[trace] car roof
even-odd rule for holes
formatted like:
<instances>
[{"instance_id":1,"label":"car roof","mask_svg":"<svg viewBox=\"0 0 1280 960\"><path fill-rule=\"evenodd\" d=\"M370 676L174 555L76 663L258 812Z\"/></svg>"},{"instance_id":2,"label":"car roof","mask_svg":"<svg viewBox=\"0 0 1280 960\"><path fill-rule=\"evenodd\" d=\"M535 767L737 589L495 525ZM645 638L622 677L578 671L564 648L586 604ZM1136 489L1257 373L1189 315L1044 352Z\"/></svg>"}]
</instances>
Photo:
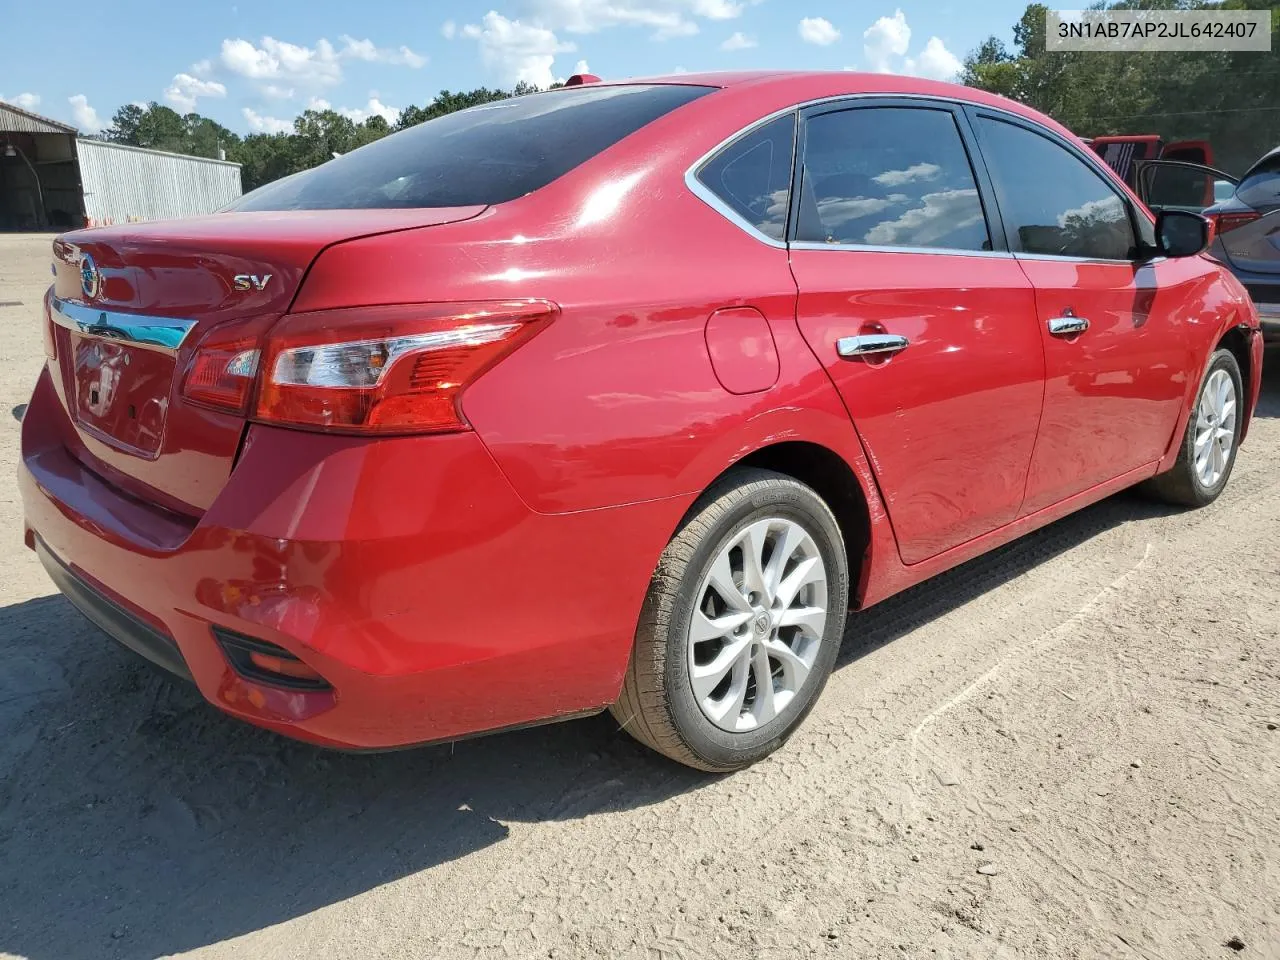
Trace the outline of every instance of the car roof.
<instances>
[{"instance_id":1,"label":"car roof","mask_svg":"<svg viewBox=\"0 0 1280 960\"><path fill-rule=\"evenodd\" d=\"M843 96L860 95L937 97L996 108L1033 120L1056 131L1074 136L1072 132L1051 118L1019 102L972 87L904 75L847 71L719 71L669 74L602 82L608 85L653 84L676 84L714 87L774 103L799 103Z\"/></svg>"}]
</instances>

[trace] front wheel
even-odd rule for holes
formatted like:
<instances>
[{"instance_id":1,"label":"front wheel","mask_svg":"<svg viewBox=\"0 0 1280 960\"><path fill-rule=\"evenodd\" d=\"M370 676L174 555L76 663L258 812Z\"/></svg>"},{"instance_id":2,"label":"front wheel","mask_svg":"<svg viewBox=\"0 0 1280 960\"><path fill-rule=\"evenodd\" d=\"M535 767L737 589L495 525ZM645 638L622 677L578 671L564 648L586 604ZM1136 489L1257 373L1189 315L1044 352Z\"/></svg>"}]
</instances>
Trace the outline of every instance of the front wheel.
<instances>
[{"instance_id":1,"label":"front wheel","mask_svg":"<svg viewBox=\"0 0 1280 960\"><path fill-rule=\"evenodd\" d=\"M664 551L646 597L620 699L610 710L621 726L640 742L673 759L700 770L724 772L745 767L780 747L810 711L832 670L843 631L848 599L848 565L840 530L828 506L812 489L790 477L764 470L744 469L734 472L704 494Z\"/></svg>"},{"instance_id":2,"label":"front wheel","mask_svg":"<svg viewBox=\"0 0 1280 960\"><path fill-rule=\"evenodd\" d=\"M1198 507L1212 503L1225 488L1234 464L1241 433L1244 390L1238 361L1229 350L1220 349L1213 356L1201 384L1194 408L1189 418L1177 460L1171 469L1147 482L1145 489L1160 500L1180 505Z\"/></svg>"}]
</instances>

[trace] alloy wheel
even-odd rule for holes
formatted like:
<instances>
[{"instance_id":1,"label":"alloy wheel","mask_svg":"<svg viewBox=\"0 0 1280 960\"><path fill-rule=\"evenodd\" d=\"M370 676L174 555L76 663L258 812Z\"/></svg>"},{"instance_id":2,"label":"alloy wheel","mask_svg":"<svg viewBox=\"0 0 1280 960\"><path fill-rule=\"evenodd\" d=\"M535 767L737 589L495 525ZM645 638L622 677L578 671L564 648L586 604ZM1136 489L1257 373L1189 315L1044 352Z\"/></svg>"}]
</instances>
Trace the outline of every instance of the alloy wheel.
<instances>
[{"instance_id":1,"label":"alloy wheel","mask_svg":"<svg viewBox=\"0 0 1280 960\"><path fill-rule=\"evenodd\" d=\"M1226 370L1218 369L1213 372L1205 383L1197 410L1194 446L1194 465L1198 479L1204 487L1211 488L1219 482L1228 466L1235 439L1237 401L1234 381Z\"/></svg>"},{"instance_id":2,"label":"alloy wheel","mask_svg":"<svg viewBox=\"0 0 1280 960\"><path fill-rule=\"evenodd\" d=\"M718 553L701 581L689 629L687 647L689 675L696 702L706 718L722 730L736 733L758 729L780 714L795 697L813 668L827 621L827 572L813 537L799 524L786 518L759 519L736 533Z\"/></svg>"}]
</instances>

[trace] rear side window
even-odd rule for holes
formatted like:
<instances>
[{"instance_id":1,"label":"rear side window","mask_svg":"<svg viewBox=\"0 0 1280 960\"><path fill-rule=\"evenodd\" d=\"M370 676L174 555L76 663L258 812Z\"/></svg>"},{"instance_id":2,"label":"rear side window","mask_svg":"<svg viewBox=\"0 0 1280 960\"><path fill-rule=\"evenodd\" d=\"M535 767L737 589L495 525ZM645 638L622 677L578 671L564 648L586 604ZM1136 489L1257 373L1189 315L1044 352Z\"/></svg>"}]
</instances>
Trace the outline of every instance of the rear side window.
<instances>
[{"instance_id":1,"label":"rear side window","mask_svg":"<svg viewBox=\"0 0 1280 960\"><path fill-rule=\"evenodd\" d=\"M1280 206L1280 153L1265 159L1252 168L1236 189L1236 197L1244 203L1255 209L1265 211Z\"/></svg>"},{"instance_id":2,"label":"rear side window","mask_svg":"<svg viewBox=\"0 0 1280 960\"><path fill-rule=\"evenodd\" d=\"M971 164L951 111L922 108L875 107L820 114L806 120L797 237L800 241L963 250L991 250L989 234Z\"/></svg>"},{"instance_id":3,"label":"rear side window","mask_svg":"<svg viewBox=\"0 0 1280 960\"><path fill-rule=\"evenodd\" d=\"M1131 258L1136 246L1127 204L1107 182L1085 162L1051 139L1016 125L982 116L978 121L984 158L993 180L1011 248L1024 253L1122 261Z\"/></svg>"},{"instance_id":4,"label":"rear side window","mask_svg":"<svg viewBox=\"0 0 1280 960\"><path fill-rule=\"evenodd\" d=\"M785 237L793 165L795 114L789 114L761 126L727 146L699 170L697 178L744 222L769 238L780 241Z\"/></svg>"},{"instance_id":5,"label":"rear side window","mask_svg":"<svg viewBox=\"0 0 1280 960\"><path fill-rule=\"evenodd\" d=\"M714 88L686 85L584 86L512 98L443 116L382 139L304 173L254 190L228 209L240 211L441 207L499 204L536 191L647 124L681 106L712 92Z\"/></svg>"}]
</instances>

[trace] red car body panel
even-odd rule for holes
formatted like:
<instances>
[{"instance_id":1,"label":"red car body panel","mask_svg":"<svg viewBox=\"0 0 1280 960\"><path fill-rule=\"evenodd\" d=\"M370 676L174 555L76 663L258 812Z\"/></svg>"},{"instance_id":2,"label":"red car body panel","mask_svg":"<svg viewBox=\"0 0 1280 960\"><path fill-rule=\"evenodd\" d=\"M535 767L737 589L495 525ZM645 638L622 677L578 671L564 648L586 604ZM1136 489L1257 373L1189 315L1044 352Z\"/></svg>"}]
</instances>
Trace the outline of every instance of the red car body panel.
<instances>
[{"instance_id":1,"label":"red car body panel","mask_svg":"<svg viewBox=\"0 0 1280 960\"><path fill-rule=\"evenodd\" d=\"M975 256L798 249L791 256L800 291L798 324L841 393L881 485L903 562L914 564L1014 520L1021 504L1041 410L1045 370L1037 325L1025 321L1035 310L1034 290L1016 261ZM851 362L836 355L839 338L889 330L909 337L910 351L886 359Z\"/></svg>"},{"instance_id":2,"label":"red car body panel","mask_svg":"<svg viewBox=\"0 0 1280 960\"><path fill-rule=\"evenodd\" d=\"M616 700L645 594L660 554L695 499L729 467L766 448L797 442L825 449L849 466L867 515L853 606L863 607L1147 476L1172 462L1200 376L1216 343L1235 326L1257 327L1247 296L1207 258L1166 261L1142 270L973 256L802 250L760 243L685 188L684 173L704 154L765 115L803 102L853 94L942 96L1001 108L1070 134L1024 107L974 90L889 76L740 74L668 79L724 89L671 112L534 193L490 208L221 215L180 223L80 231L63 238L55 294L78 297L72 252L91 252L104 271L104 296L114 309L200 318L196 333L234 318L266 325L279 314L367 305L530 298L556 303L558 316L464 391L460 405L472 431L373 439L261 425L187 403L178 390L186 345L171 369L162 437L141 454L77 414L76 333L62 329L23 422L21 479L28 535L118 605L173 637L203 694L222 709L261 725L323 744L371 749L452 737L598 709ZM263 639L299 657L333 684L331 691L281 691L238 675L211 636L212 625ZM911 351L887 361L841 362L833 343L866 327L910 335ZM1042 338L1043 318L1068 305L1095 318L1097 336L1085 351ZM276 293L227 297L227 277L268 272L282 278ZM1262 348L1252 333L1251 399L1256 403Z\"/></svg>"}]
</instances>

